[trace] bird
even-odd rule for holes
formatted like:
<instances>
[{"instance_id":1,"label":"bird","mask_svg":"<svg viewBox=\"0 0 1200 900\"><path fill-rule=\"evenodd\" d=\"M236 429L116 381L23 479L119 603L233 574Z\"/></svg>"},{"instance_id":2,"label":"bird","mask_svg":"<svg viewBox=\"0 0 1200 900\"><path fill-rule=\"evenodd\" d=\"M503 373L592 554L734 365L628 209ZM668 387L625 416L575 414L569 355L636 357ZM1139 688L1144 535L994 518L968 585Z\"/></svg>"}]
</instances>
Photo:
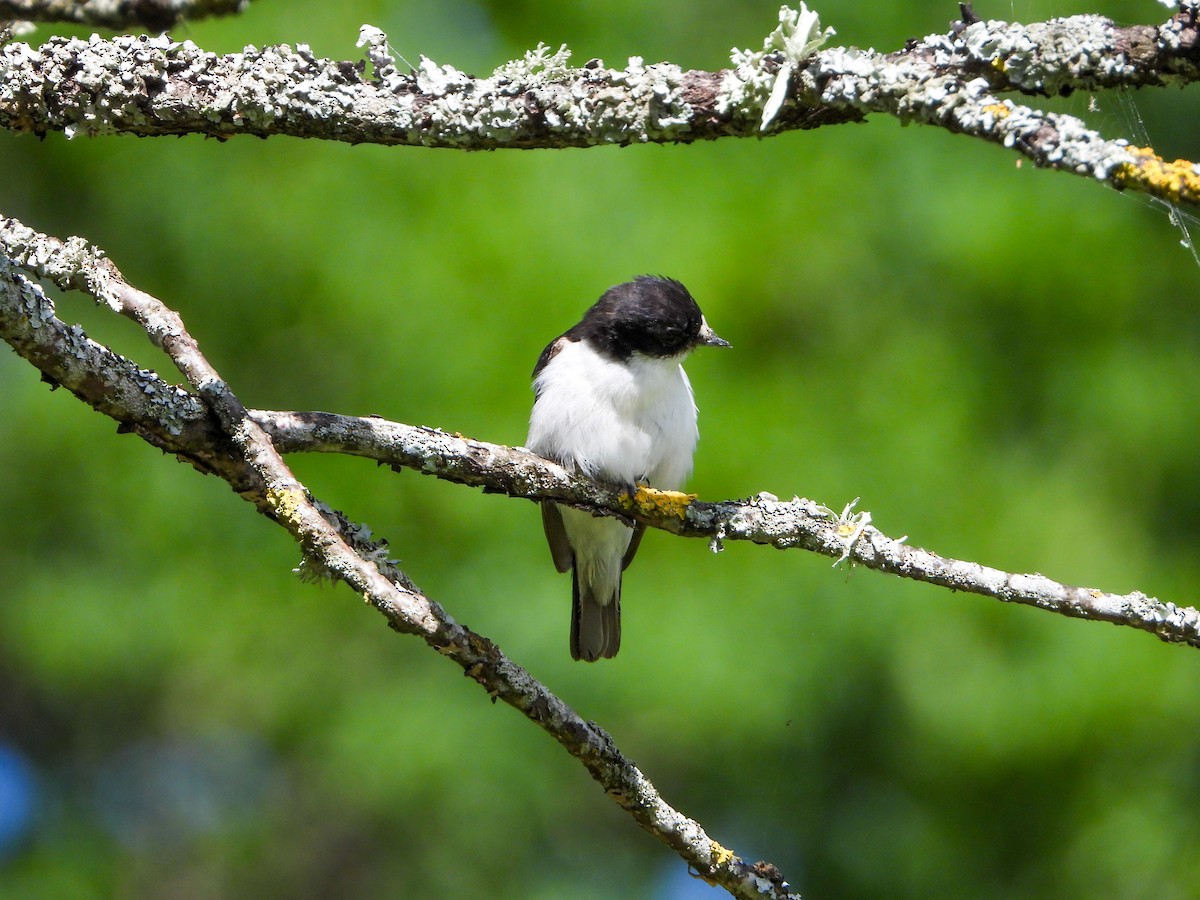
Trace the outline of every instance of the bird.
<instances>
[{"instance_id":1,"label":"bird","mask_svg":"<svg viewBox=\"0 0 1200 900\"><path fill-rule=\"evenodd\" d=\"M697 411L692 389L681 363L697 346L730 347L708 324L696 301L680 281L660 276L643 275L609 288L584 314L580 321L546 346L532 371L534 399L526 445L533 452L588 477L617 486L632 495L639 484L663 490L679 490L691 473L698 436ZM592 662L617 655L621 640L620 610L622 575L638 550L646 525L630 526L613 517L604 517L546 500L540 504L543 527L555 567L561 573L572 572L571 658Z\"/></svg>"}]
</instances>

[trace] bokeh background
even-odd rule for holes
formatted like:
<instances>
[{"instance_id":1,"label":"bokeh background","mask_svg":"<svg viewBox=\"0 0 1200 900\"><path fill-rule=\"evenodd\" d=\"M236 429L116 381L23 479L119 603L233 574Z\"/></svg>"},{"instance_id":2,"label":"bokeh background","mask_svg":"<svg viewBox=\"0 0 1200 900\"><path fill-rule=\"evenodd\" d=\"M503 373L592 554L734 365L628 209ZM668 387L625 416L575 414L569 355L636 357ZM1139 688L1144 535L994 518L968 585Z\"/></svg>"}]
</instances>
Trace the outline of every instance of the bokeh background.
<instances>
[{"instance_id":1,"label":"bokeh background","mask_svg":"<svg viewBox=\"0 0 1200 900\"><path fill-rule=\"evenodd\" d=\"M646 271L683 279L733 351L697 353L688 366L702 413L694 488L706 499L798 493L837 508L857 497L883 530L945 554L1086 585L1195 604L1200 580L1199 268L1163 207L1062 174L1039 171L999 147L877 117L865 125L690 146L475 154L299 141L0 136L0 210L52 235L80 234L106 249L131 280L176 308L248 405L378 415L514 445L524 440L533 360L607 286ZM297 547L219 482L159 454L0 349L0 897L15 898L308 897L681 898L717 896L608 800L573 759L416 640L394 634L348 590L300 583ZM567 656L569 580L553 572L535 506L347 458L291 458L317 496L371 526L422 588L612 734L675 805L744 857L770 859L809 897L1195 897L1200 891L1200 655L1145 635L839 567L807 554L649 535L625 582L625 642L617 660L589 667ZM209 50L306 41L319 55L354 60L360 24L382 26L397 53L484 73L542 41L621 66L629 55L719 69L733 45L756 48L775 23L778 3L698 0L327 2L256 0L244 15L176 30ZM1147 138L1166 157L1200 158L1197 92L1175 89L1054 101L1114 137ZM956 5L826 0L816 7L840 43L894 50L908 37L946 30ZM978 2L979 15L1027 21L1091 11L1128 23L1166 18L1158 2ZM131 324L68 295L59 314L144 365L172 370Z\"/></svg>"}]
</instances>

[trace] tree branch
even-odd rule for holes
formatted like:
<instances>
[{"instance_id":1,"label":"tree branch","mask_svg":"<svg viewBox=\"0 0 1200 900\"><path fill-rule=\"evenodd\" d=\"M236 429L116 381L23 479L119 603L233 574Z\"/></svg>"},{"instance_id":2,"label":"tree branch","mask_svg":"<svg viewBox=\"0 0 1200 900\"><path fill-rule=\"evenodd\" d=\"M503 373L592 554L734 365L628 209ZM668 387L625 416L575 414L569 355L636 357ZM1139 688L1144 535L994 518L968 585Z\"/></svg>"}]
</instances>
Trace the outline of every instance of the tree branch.
<instances>
[{"instance_id":1,"label":"tree branch","mask_svg":"<svg viewBox=\"0 0 1200 900\"><path fill-rule=\"evenodd\" d=\"M281 452L335 452L368 457L393 466L413 469L439 478L531 500L556 500L601 513L625 516L680 536L710 539L716 550L724 540L743 540L784 549L799 548L894 575L1055 612L1070 617L1104 621L1148 631L1167 641L1200 647L1200 610L1159 600L1138 592L1122 595L1062 584L1039 574L1009 573L968 561L943 557L886 535L870 525L870 515L848 508L839 514L809 499L782 501L765 492L746 500L714 502L692 501L681 506L660 503L656 492L640 492L631 499L618 489L582 478L521 448L486 443L431 429L367 418L310 413L254 411L251 415L266 429Z\"/></svg>"},{"instance_id":2,"label":"tree branch","mask_svg":"<svg viewBox=\"0 0 1200 900\"><path fill-rule=\"evenodd\" d=\"M0 20L18 20L40 22L61 22L119 30L139 26L156 33L165 31L183 21L241 13L251 0L0 0Z\"/></svg>"},{"instance_id":3,"label":"tree branch","mask_svg":"<svg viewBox=\"0 0 1200 900\"><path fill-rule=\"evenodd\" d=\"M1123 595L1060 583L1039 574L1010 573L968 561L944 557L888 536L871 526L869 514L845 509L840 515L808 499L781 501L765 492L749 499L709 503L641 490L632 499L614 487L588 480L525 450L473 440L436 430L381 420L316 413L251 411L244 427L261 427L278 452L335 452L366 457L459 483L530 500L555 500L602 514L626 517L681 536L707 538L717 550L724 540L743 540L784 549L799 548L890 574L1055 612L1069 617L1100 620L1153 633L1165 641L1200 646L1200 611L1135 592ZM243 496L258 498L261 510L274 517L279 504L263 494L263 472L247 468L204 406L198 399L86 339L80 330L61 323L28 286L0 310L0 334L51 379L154 444L228 480ZM0 221L0 250L32 274L55 281L62 288L83 290L115 310L134 316L160 346L181 329L169 315L142 312L145 295L137 291L134 303L122 294L132 292L102 253L77 237L60 243L9 219Z\"/></svg>"},{"instance_id":4,"label":"tree branch","mask_svg":"<svg viewBox=\"0 0 1200 900\"><path fill-rule=\"evenodd\" d=\"M367 79L364 64L317 58L306 45L278 46L221 56L165 38L51 39L37 49L17 42L0 48L0 127L39 134L58 129L68 135L122 133L141 135L284 135L354 142L474 149L577 147L648 142L688 142L730 136L750 137L862 120L872 112L929 124L1012 148L1041 167L1063 170L1177 203L1200 204L1200 174L1192 162L1166 162L1148 149L1105 138L1078 118L1036 110L998 97L1004 93L1049 96L1079 90L1186 83L1200 78L1200 28L1196 0L1188 0L1164 25L1120 27L1099 16L1077 16L1029 25L990 21L959 23L948 34L930 36L890 55L844 47L816 51L826 36L812 12L781 10L779 26L765 39L762 51L734 50L729 69L689 72L669 63L647 65L635 57L622 69L606 68L599 59L572 68L566 47L554 53L542 47L480 79L424 58L412 74L400 74L381 30L365 25L360 36L373 71Z\"/></svg>"},{"instance_id":5,"label":"tree branch","mask_svg":"<svg viewBox=\"0 0 1200 900\"><path fill-rule=\"evenodd\" d=\"M488 640L456 622L436 602L425 596L385 554L385 547L364 539L362 529L313 498L287 467L268 435L209 364L175 312L151 296L130 286L100 251L75 238L65 242L38 234L12 219L0 220L0 335L49 378L151 441L225 478L242 497L290 532L303 548L308 568L345 582L383 614L393 630L415 635L456 663L494 699L501 699L523 713L581 762L596 781L643 828L671 848L707 880L742 898L796 898L777 869L771 863L746 863L707 835L702 826L671 807L603 729L585 720ZM89 294L108 307L138 322L155 344L167 352L199 396L180 390L88 339L77 326L63 324L44 290L19 270Z\"/></svg>"}]
</instances>

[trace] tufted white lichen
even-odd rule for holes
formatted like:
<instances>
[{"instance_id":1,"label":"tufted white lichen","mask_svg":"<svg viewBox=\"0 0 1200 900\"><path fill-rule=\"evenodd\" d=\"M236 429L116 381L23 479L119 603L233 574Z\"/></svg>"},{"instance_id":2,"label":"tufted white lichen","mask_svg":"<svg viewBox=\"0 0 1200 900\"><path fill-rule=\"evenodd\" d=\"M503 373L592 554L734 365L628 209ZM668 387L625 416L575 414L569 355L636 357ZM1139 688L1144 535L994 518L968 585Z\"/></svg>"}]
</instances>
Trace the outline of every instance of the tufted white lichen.
<instances>
[{"instance_id":1,"label":"tufted white lichen","mask_svg":"<svg viewBox=\"0 0 1200 900\"><path fill-rule=\"evenodd\" d=\"M969 57L993 68L1011 84L1024 90L1054 94L1064 87L1087 87L1094 83L1121 78L1130 71L1130 64L1123 54L1114 51L1114 23L1100 16L1076 16L1069 18L1028 25L998 22L977 22L965 28L960 39Z\"/></svg>"},{"instance_id":2,"label":"tufted white lichen","mask_svg":"<svg viewBox=\"0 0 1200 900\"><path fill-rule=\"evenodd\" d=\"M765 132L778 114L787 96L789 85L800 64L817 51L834 32L832 28L821 30L818 14L801 2L797 11L783 5L779 11L779 25L765 38L762 51L732 49L731 55L732 69L726 71L722 85L722 95L717 111L727 115L732 109L744 109L747 105L762 108L759 130Z\"/></svg>"},{"instance_id":3,"label":"tufted white lichen","mask_svg":"<svg viewBox=\"0 0 1200 900\"><path fill-rule=\"evenodd\" d=\"M522 58L504 63L494 70L492 78L499 81L524 82L539 76L548 80L562 80L569 77L573 74L568 64L572 54L565 44L561 45L557 51L551 52L549 47L540 41L535 49L526 52Z\"/></svg>"},{"instance_id":4,"label":"tufted white lichen","mask_svg":"<svg viewBox=\"0 0 1200 900\"><path fill-rule=\"evenodd\" d=\"M395 79L399 77L394 58L389 50L386 34L380 29L369 24L365 24L360 27L359 37L356 45L361 48L366 48L367 57L373 69L376 80L384 84L389 84Z\"/></svg>"},{"instance_id":5,"label":"tufted white lichen","mask_svg":"<svg viewBox=\"0 0 1200 900\"><path fill-rule=\"evenodd\" d=\"M429 58L421 55L416 71L416 82L419 90L433 97L444 97L449 94L465 91L473 86L474 78L450 65L439 65ZM462 106L452 103L451 108L458 112Z\"/></svg>"}]
</instances>

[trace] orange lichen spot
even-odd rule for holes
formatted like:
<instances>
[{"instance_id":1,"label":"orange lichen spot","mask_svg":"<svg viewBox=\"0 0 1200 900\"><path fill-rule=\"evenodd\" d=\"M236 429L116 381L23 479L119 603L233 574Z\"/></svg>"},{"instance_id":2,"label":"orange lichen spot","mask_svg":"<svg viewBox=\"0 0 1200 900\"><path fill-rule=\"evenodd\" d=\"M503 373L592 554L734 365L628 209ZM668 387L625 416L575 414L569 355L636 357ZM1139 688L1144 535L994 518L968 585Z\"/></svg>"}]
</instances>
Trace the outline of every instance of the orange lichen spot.
<instances>
[{"instance_id":1,"label":"orange lichen spot","mask_svg":"<svg viewBox=\"0 0 1200 900\"><path fill-rule=\"evenodd\" d=\"M983 107L982 111L991 115L997 120L1007 118L1011 113L1010 107L1003 103L993 103Z\"/></svg>"},{"instance_id":2,"label":"orange lichen spot","mask_svg":"<svg viewBox=\"0 0 1200 900\"><path fill-rule=\"evenodd\" d=\"M648 514L661 514L681 519L685 518L687 507L696 499L697 495L674 491L662 491L649 487L639 485L635 493L631 498L627 493L621 495L630 508Z\"/></svg>"},{"instance_id":3,"label":"orange lichen spot","mask_svg":"<svg viewBox=\"0 0 1200 900\"><path fill-rule=\"evenodd\" d=\"M1135 158L1135 162L1122 164L1115 169L1112 176L1113 185L1119 189L1133 188L1170 201L1200 202L1200 170L1194 162L1182 159L1169 162L1161 158L1150 148L1130 146L1129 151Z\"/></svg>"}]
</instances>

